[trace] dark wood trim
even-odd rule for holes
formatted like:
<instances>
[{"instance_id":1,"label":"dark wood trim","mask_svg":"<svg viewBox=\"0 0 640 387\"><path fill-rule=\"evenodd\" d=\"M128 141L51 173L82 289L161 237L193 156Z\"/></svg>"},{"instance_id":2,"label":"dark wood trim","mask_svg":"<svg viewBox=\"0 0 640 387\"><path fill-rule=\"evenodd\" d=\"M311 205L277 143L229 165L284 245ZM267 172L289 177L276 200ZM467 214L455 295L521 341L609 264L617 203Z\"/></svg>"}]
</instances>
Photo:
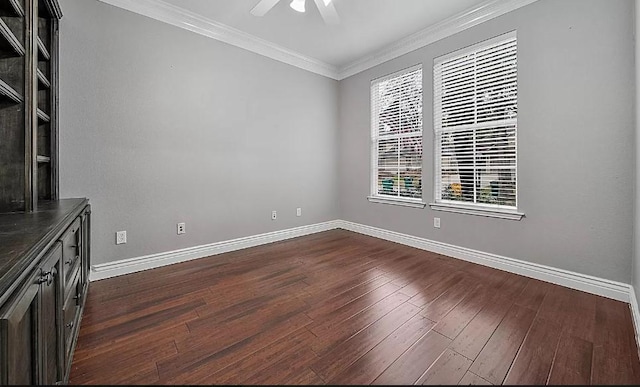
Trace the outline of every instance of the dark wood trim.
<instances>
[{"instance_id":1,"label":"dark wood trim","mask_svg":"<svg viewBox=\"0 0 640 387\"><path fill-rule=\"evenodd\" d=\"M0 2L0 16L19 17L24 17L25 13L23 8L18 0L7 0Z\"/></svg>"},{"instance_id":2,"label":"dark wood trim","mask_svg":"<svg viewBox=\"0 0 640 387\"><path fill-rule=\"evenodd\" d=\"M36 112L37 118L39 123L48 123L51 121L51 117L41 109L37 107Z\"/></svg>"},{"instance_id":3,"label":"dark wood trim","mask_svg":"<svg viewBox=\"0 0 640 387\"><path fill-rule=\"evenodd\" d=\"M0 95L5 97L9 100L14 102L15 103L19 103L23 102L23 97L14 89L2 80L0 78Z\"/></svg>"},{"instance_id":4,"label":"dark wood trim","mask_svg":"<svg viewBox=\"0 0 640 387\"><path fill-rule=\"evenodd\" d=\"M42 41L40 37L38 37L38 43L37 41L38 47L39 59L42 60L50 60L51 56L43 41Z\"/></svg>"},{"instance_id":5,"label":"dark wood trim","mask_svg":"<svg viewBox=\"0 0 640 387\"><path fill-rule=\"evenodd\" d=\"M37 210L38 193L37 190L37 163L36 159L37 151L37 98L30 97L25 99L25 193L25 211L28 212ZM25 49L28 54L25 58L25 96L37 96L37 82L36 78L37 62L37 27L38 22L37 18L38 6L38 1L26 1L26 7L25 22L27 27L25 33Z\"/></svg>"},{"instance_id":6,"label":"dark wood trim","mask_svg":"<svg viewBox=\"0 0 640 387\"><path fill-rule=\"evenodd\" d=\"M51 164L51 188L52 200L57 200L60 198L59 191L59 117L59 28L59 19L53 19L51 25L51 33L52 55L50 55L51 77L51 88L54 92L50 93L51 103L51 124L50 142L52 163Z\"/></svg>"},{"instance_id":7,"label":"dark wood trim","mask_svg":"<svg viewBox=\"0 0 640 387\"><path fill-rule=\"evenodd\" d=\"M63 16L63 14L60 6L58 0L44 0L44 2L47 8L47 12L52 16L50 17L57 19L61 19Z\"/></svg>"},{"instance_id":8,"label":"dark wood trim","mask_svg":"<svg viewBox=\"0 0 640 387\"><path fill-rule=\"evenodd\" d=\"M9 45L14 54L13 56L24 56L28 52L28 48L25 49L18 39L4 21L0 18L0 39L3 39L5 43Z\"/></svg>"},{"instance_id":9,"label":"dark wood trim","mask_svg":"<svg viewBox=\"0 0 640 387\"><path fill-rule=\"evenodd\" d=\"M45 74L39 69L37 69L37 75L39 86L42 86L43 89L47 89L51 88L51 83L47 78Z\"/></svg>"}]
</instances>

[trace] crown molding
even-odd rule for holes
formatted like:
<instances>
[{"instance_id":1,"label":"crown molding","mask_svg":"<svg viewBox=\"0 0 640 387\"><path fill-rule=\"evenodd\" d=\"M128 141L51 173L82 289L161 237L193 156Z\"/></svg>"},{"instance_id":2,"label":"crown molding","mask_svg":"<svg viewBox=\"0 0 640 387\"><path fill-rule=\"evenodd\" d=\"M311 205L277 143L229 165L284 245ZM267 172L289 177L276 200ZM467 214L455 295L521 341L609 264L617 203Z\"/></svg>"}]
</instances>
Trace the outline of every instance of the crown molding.
<instances>
[{"instance_id":1,"label":"crown molding","mask_svg":"<svg viewBox=\"0 0 640 387\"><path fill-rule=\"evenodd\" d=\"M374 53L357 60L340 68L337 79L341 80L418 49L472 27L537 1L538 0L489 0L406 37Z\"/></svg>"},{"instance_id":2,"label":"crown molding","mask_svg":"<svg viewBox=\"0 0 640 387\"><path fill-rule=\"evenodd\" d=\"M374 53L341 67L335 66L307 56L202 16L182 8L167 3L161 0L97 0L104 3L130 11L225 43L233 45L290 65L336 80L344 79L442 39L532 3L538 0L489 0L400 40Z\"/></svg>"},{"instance_id":3,"label":"crown molding","mask_svg":"<svg viewBox=\"0 0 640 387\"><path fill-rule=\"evenodd\" d=\"M336 80L338 75L337 67L304 55L226 25L204 17L182 8L177 7L160 0L97 0L104 3L136 13L222 42L233 45L287 64Z\"/></svg>"}]
</instances>

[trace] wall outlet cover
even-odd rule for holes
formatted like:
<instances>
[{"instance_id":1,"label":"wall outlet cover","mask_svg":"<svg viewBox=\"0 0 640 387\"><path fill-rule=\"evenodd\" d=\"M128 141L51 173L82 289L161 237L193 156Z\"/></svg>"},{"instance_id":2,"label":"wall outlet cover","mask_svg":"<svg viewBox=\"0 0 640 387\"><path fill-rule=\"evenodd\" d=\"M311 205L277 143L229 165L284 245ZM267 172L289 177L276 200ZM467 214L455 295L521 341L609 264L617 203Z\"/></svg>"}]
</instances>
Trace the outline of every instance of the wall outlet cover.
<instances>
[{"instance_id":1,"label":"wall outlet cover","mask_svg":"<svg viewBox=\"0 0 640 387\"><path fill-rule=\"evenodd\" d=\"M119 231L117 232L116 233L116 244L118 245L127 243L127 236L126 231Z\"/></svg>"}]
</instances>

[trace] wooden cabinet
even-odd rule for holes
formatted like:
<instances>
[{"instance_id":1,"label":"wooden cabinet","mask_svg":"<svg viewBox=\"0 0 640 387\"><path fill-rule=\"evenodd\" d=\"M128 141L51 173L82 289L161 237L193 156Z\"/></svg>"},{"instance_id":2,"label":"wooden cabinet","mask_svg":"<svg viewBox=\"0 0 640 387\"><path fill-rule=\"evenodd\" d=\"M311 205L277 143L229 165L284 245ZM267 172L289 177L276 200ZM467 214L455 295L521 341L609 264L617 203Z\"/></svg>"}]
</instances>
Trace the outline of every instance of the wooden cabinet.
<instances>
[{"instance_id":1,"label":"wooden cabinet","mask_svg":"<svg viewBox=\"0 0 640 387\"><path fill-rule=\"evenodd\" d=\"M42 264L39 269L40 295L40 328L38 344L42 355L41 382L49 385L58 383L63 380L63 376L59 327L62 292L61 270L62 254L61 244L57 241L44 259Z\"/></svg>"},{"instance_id":2,"label":"wooden cabinet","mask_svg":"<svg viewBox=\"0 0 640 387\"><path fill-rule=\"evenodd\" d=\"M59 20L62 15L57 0L0 0L0 384L60 384L67 383L89 281L90 255L90 207L87 199L58 199L58 58Z\"/></svg>"},{"instance_id":3,"label":"wooden cabinet","mask_svg":"<svg viewBox=\"0 0 640 387\"><path fill-rule=\"evenodd\" d=\"M0 330L2 338L1 358L6 360L3 365L2 384L55 384L62 381L61 355L59 325L60 295L60 273L61 251L60 246L58 242L45 257L40 267L35 270L15 296L0 312Z\"/></svg>"},{"instance_id":4,"label":"wooden cabinet","mask_svg":"<svg viewBox=\"0 0 640 387\"><path fill-rule=\"evenodd\" d=\"M0 316L0 384L62 384L68 381L72 359L88 287L90 260L90 206L86 199L64 199L56 202L51 202L36 212L21 214L0 214L0 227L12 227L20 231L10 235L0 234Z\"/></svg>"},{"instance_id":5,"label":"wooden cabinet","mask_svg":"<svg viewBox=\"0 0 640 387\"><path fill-rule=\"evenodd\" d=\"M39 283L39 273L34 273L28 279L13 299L1 313L0 320L0 337L1 342L0 355L3 360L0 368L2 376L0 380L3 384L12 384L31 385L38 384L38 367L39 363L37 347L39 307L38 298L40 288Z\"/></svg>"},{"instance_id":6,"label":"wooden cabinet","mask_svg":"<svg viewBox=\"0 0 640 387\"><path fill-rule=\"evenodd\" d=\"M0 0L0 212L34 211L40 202L58 199L58 24L62 15L57 0Z\"/></svg>"}]
</instances>

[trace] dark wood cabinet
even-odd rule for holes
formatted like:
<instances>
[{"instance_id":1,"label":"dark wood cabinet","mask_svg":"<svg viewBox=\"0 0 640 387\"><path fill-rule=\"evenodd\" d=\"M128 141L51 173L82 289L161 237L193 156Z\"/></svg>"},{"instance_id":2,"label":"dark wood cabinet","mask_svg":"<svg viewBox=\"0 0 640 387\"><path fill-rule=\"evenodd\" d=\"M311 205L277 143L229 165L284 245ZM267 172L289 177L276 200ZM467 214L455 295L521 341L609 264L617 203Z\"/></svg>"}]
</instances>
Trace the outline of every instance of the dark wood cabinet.
<instances>
[{"instance_id":1,"label":"dark wood cabinet","mask_svg":"<svg viewBox=\"0 0 640 387\"><path fill-rule=\"evenodd\" d=\"M39 201L58 200L58 54L59 20L62 15L57 0L0 0L0 140L0 212L32 211L37 209Z\"/></svg>"},{"instance_id":2,"label":"dark wood cabinet","mask_svg":"<svg viewBox=\"0 0 640 387\"><path fill-rule=\"evenodd\" d=\"M39 362L37 345L39 308L39 273L33 273L22 287L16 294L14 299L4 308L0 316L0 331L1 343L0 354L3 360L0 368L2 384L10 384L31 385L38 384Z\"/></svg>"},{"instance_id":3,"label":"dark wood cabinet","mask_svg":"<svg viewBox=\"0 0 640 387\"><path fill-rule=\"evenodd\" d=\"M57 0L0 0L0 384L49 385L67 383L89 282L90 256L90 206L87 199L58 199L58 55L59 21L62 15Z\"/></svg>"},{"instance_id":4,"label":"dark wood cabinet","mask_svg":"<svg viewBox=\"0 0 640 387\"><path fill-rule=\"evenodd\" d=\"M14 229L14 233L0 233L0 384L48 384L62 384L68 381L72 359L88 287L90 260L90 206L86 199L64 199L43 204L36 212L0 214L0 230Z\"/></svg>"},{"instance_id":5,"label":"dark wood cabinet","mask_svg":"<svg viewBox=\"0 0 640 387\"><path fill-rule=\"evenodd\" d=\"M57 241L44 259L40 269L40 332L38 341L42 355L41 382L48 385L59 383L63 380L62 356L61 352L60 315L62 292L61 270L62 254L61 243Z\"/></svg>"},{"instance_id":6,"label":"dark wood cabinet","mask_svg":"<svg viewBox=\"0 0 640 387\"><path fill-rule=\"evenodd\" d=\"M60 243L56 243L44 257L41 264L26 281L22 288L1 310L0 321L1 348L2 370L0 383L5 384L57 384L63 380L62 357L59 328L61 291L60 266L62 257Z\"/></svg>"}]
</instances>

